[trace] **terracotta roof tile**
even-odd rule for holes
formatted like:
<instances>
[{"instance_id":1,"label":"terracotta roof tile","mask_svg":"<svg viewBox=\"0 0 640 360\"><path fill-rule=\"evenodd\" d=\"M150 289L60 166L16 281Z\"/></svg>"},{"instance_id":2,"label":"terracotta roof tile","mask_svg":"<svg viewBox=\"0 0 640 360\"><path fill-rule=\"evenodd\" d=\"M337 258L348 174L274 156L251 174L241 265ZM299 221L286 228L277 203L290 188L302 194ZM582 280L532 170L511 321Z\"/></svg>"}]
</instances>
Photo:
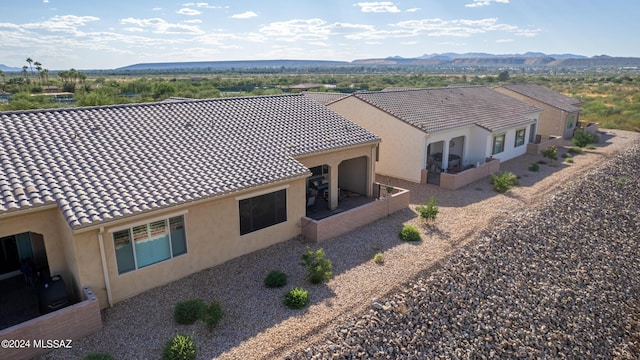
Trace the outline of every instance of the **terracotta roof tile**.
<instances>
[{"instance_id":1,"label":"terracotta roof tile","mask_svg":"<svg viewBox=\"0 0 640 360\"><path fill-rule=\"evenodd\" d=\"M525 116L543 110L484 86L459 86L457 87L422 89L388 89L378 92L365 92L355 93L354 96L392 115L429 133L448 130L472 125L476 125L491 131L496 131L509 127L525 124L531 121Z\"/></svg>"},{"instance_id":2,"label":"terracotta roof tile","mask_svg":"<svg viewBox=\"0 0 640 360\"><path fill-rule=\"evenodd\" d=\"M179 100L158 103L0 113L0 214L50 204L58 206L73 229L135 214L216 196L303 175L309 171L294 157L301 155L380 141L375 135L303 95L274 96L197 100Z\"/></svg>"},{"instance_id":3,"label":"terracotta roof tile","mask_svg":"<svg viewBox=\"0 0 640 360\"><path fill-rule=\"evenodd\" d=\"M511 85L503 85L502 87L530 98L568 112L575 112L580 110L579 106L581 102L580 100L567 96L542 86L535 84L513 84Z\"/></svg>"}]
</instances>

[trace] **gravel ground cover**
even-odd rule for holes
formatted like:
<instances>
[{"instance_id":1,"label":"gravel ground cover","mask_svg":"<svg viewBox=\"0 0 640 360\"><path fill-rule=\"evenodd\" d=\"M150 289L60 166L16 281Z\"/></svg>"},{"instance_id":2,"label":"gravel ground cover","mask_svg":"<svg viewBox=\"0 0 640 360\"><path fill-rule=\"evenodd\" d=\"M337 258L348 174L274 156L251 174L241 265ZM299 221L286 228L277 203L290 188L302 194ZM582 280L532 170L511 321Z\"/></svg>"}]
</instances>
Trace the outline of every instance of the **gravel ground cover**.
<instances>
[{"instance_id":1,"label":"gravel ground cover","mask_svg":"<svg viewBox=\"0 0 640 360\"><path fill-rule=\"evenodd\" d=\"M117 359L159 359L164 342L177 333L192 335L198 348L198 359L353 358L480 358L484 357L533 358L635 358L638 350L638 277L640 273L638 248L638 184L640 161L638 154L639 133L607 130L596 149L574 156L574 163L542 164L537 172L526 170L531 163L543 160L542 156L527 155L501 165L520 176L520 185L504 194L496 194L486 178L455 192L380 176L379 181L411 190L412 207L320 245L294 239L236 259L121 302L103 312L104 329L99 333L73 342L73 349L59 349L40 359L81 359L89 353L105 352ZM211 333L201 321L193 325L176 325L173 319L173 308L178 302L194 298L221 303L226 315ZM334 277L326 283L312 286L306 279L299 258L309 245L314 249L322 247L334 266ZM302 310L289 310L281 303L285 292L293 286L309 289L312 303ZM434 195L441 210L435 224L427 227L417 218L414 208ZM419 226L424 240L413 244L401 242L396 235L404 223ZM283 270L288 276L288 286L278 289L264 288L263 281L270 270ZM385 261L381 265L371 261L376 253L383 253Z\"/></svg>"},{"instance_id":2,"label":"gravel ground cover","mask_svg":"<svg viewBox=\"0 0 640 360\"><path fill-rule=\"evenodd\" d=\"M541 210L520 212L485 234L477 241L448 258L440 269L417 277L406 286L383 299L373 301L367 315L350 319L334 329L322 343L291 354L291 359L373 358L414 359L437 358L567 358L640 359L640 147L636 147L589 174L580 181L553 196Z\"/></svg>"}]
</instances>

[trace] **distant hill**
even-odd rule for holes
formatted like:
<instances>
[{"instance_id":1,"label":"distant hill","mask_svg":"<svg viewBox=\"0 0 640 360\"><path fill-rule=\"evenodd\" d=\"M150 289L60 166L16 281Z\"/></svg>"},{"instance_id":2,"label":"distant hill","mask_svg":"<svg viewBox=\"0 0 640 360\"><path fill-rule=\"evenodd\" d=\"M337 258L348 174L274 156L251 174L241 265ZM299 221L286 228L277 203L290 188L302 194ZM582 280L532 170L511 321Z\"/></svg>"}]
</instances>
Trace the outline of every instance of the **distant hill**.
<instances>
[{"instance_id":1,"label":"distant hill","mask_svg":"<svg viewBox=\"0 0 640 360\"><path fill-rule=\"evenodd\" d=\"M21 68L11 67L7 66L3 64L0 64L0 70L4 72L18 72L23 70Z\"/></svg>"},{"instance_id":2,"label":"distant hill","mask_svg":"<svg viewBox=\"0 0 640 360\"><path fill-rule=\"evenodd\" d=\"M396 56L384 58L364 59L354 60L352 64L362 65L431 66L474 67L493 67L516 66L547 67L574 67L581 68L604 67L640 67L640 58L624 57L612 57L604 55L589 57L571 54L547 54L536 52L528 52L524 54L510 54L498 55L486 53L467 53L461 54L455 53L427 54L414 58L404 58Z\"/></svg>"},{"instance_id":3,"label":"distant hill","mask_svg":"<svg viewBox=\"0 0 640 360\"><path fill-rule=\"evenodd\" d=\"M155 63L144 63L127 66L115 69L119 71L134 71L157 70L186 69L213 69L218 70L252 68L260 68L301 67L319 67L342 66L348 66L350 62L338 61L308 60L242 60L238 61L213 61L191 62Z\"/></svg>"}]
</instances>

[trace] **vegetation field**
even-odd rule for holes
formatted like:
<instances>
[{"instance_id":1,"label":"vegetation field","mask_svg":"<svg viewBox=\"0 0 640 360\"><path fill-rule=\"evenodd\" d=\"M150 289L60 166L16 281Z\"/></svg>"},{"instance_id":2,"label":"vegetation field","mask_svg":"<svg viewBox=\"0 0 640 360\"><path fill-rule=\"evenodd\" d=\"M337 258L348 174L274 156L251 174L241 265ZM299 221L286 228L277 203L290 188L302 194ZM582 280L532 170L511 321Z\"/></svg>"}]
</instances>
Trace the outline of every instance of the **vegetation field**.
<instances>
[{"instance_id":1,"label":"vegetation field","mask_svg":"<svg viewBox=\"0 0 640 360\"><path fill-rule=\"evenodd\" d=\"M464 74L441 74L410 72L398 73L333 73L329 70L305 72L299 70L273 73L245 72L201 72L193 74L183 73L135 73L117 74L105 73L85 74L73 69L50 74L39 69L37 73L25 66L23 73L1 73L0 92L0 111L77 106L93 106L158 101L171 97L194 98L207 98L260 95L270 95L301 91L290 87L299 84L319 84L310 91L320 91L350 93L355 91L376 90L392 87L442 87L450 85L480 85L495 86L506 83L536 83L583 101L581 116L581 121L601 123L599 127L640 131L640 75L636 72L548 75L550 74L516 75L510 76L508 71ZM67 95L66 101L56 100L52 93L63 93Z\"/></svg>"}]
</instances>

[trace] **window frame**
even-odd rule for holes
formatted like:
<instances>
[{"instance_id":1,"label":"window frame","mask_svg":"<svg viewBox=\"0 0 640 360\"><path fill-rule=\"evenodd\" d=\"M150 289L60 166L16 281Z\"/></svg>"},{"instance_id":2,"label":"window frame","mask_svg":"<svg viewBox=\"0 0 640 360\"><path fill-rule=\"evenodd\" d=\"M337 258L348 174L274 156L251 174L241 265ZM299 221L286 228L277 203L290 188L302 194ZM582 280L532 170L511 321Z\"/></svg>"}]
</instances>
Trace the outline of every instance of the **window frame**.
<instances>
[{"instance_id":1,"label":"window frame","mask_svg":"<svg viewBox=\"0 0 640 360\"><path fill-rule=\"evenodd\" d=\"M516 129L515 134L514 147L518 147L523 145L525 144L526 132L526 128L521 128L523 129ZM520 137L519 135L520 131L522 133Z\"/></svg>"},{"instance_id":2,"label":"window frame","mask_svg":"<svg viewBox=\"0 0 640 360\"><path fill-rule=\"evenodd\" d=\"M506 133L502 133L493 136L492 149L492 155L500 154L501 153L505 151ZM496 151L496 146L498 142L498 138L502 138L501 142L501 146L499 151Z\"/></svg>"},{"instance_id":3,"label":"window frame","mask_svg":"<svg viewBox=\"0 0 640 360\"><path fill-rule=\"evenodd\" d=\"M134 223L124 226L116 227L109 230L114 248L114 252L115 268L118 275L124 275L153 265L169 261L183 255L188 254L188 246L185 215L187 211L168 215ZM152 240L156 235L166 236L168 244L169 256L168 258L157 261L141 266L139 263L140 260L136 252L136 241ZM174 222L180 218L184 240L184 251L175 255L174 244L171 233L177 229L172 230L172 220ZM133 262L133 267L120 272L118 261L118 245L122 245L130 247L130 252ZM164 230L163 234L154 231L153 225L157 226L160 222L164 223L162 227ZM124 232L127 232L128 242L126 245L122 240L125 239ZM118 242L116 242L116 236L118 236Z\"/></svg>"},{"instance_id":4,"label":"window frame","mask_svg":"<svg viewBox=\"0 0 640 360\"><path fill-rule=\"evenodd\" d=\"M237 197L238 205L238 216L239 224L238 229L241 236L247 235L257 231L265 229L288 221L288 186L279 188L270 189L266 191L252 194L247 196ZM269 207L272 207L273 221L263 222L264 219L256 218L257 213ZM267 199L273 195L273 203L259 203L260 199ZM245 217L249 215L249 220Z\"/></svg>"}]
</instances>

